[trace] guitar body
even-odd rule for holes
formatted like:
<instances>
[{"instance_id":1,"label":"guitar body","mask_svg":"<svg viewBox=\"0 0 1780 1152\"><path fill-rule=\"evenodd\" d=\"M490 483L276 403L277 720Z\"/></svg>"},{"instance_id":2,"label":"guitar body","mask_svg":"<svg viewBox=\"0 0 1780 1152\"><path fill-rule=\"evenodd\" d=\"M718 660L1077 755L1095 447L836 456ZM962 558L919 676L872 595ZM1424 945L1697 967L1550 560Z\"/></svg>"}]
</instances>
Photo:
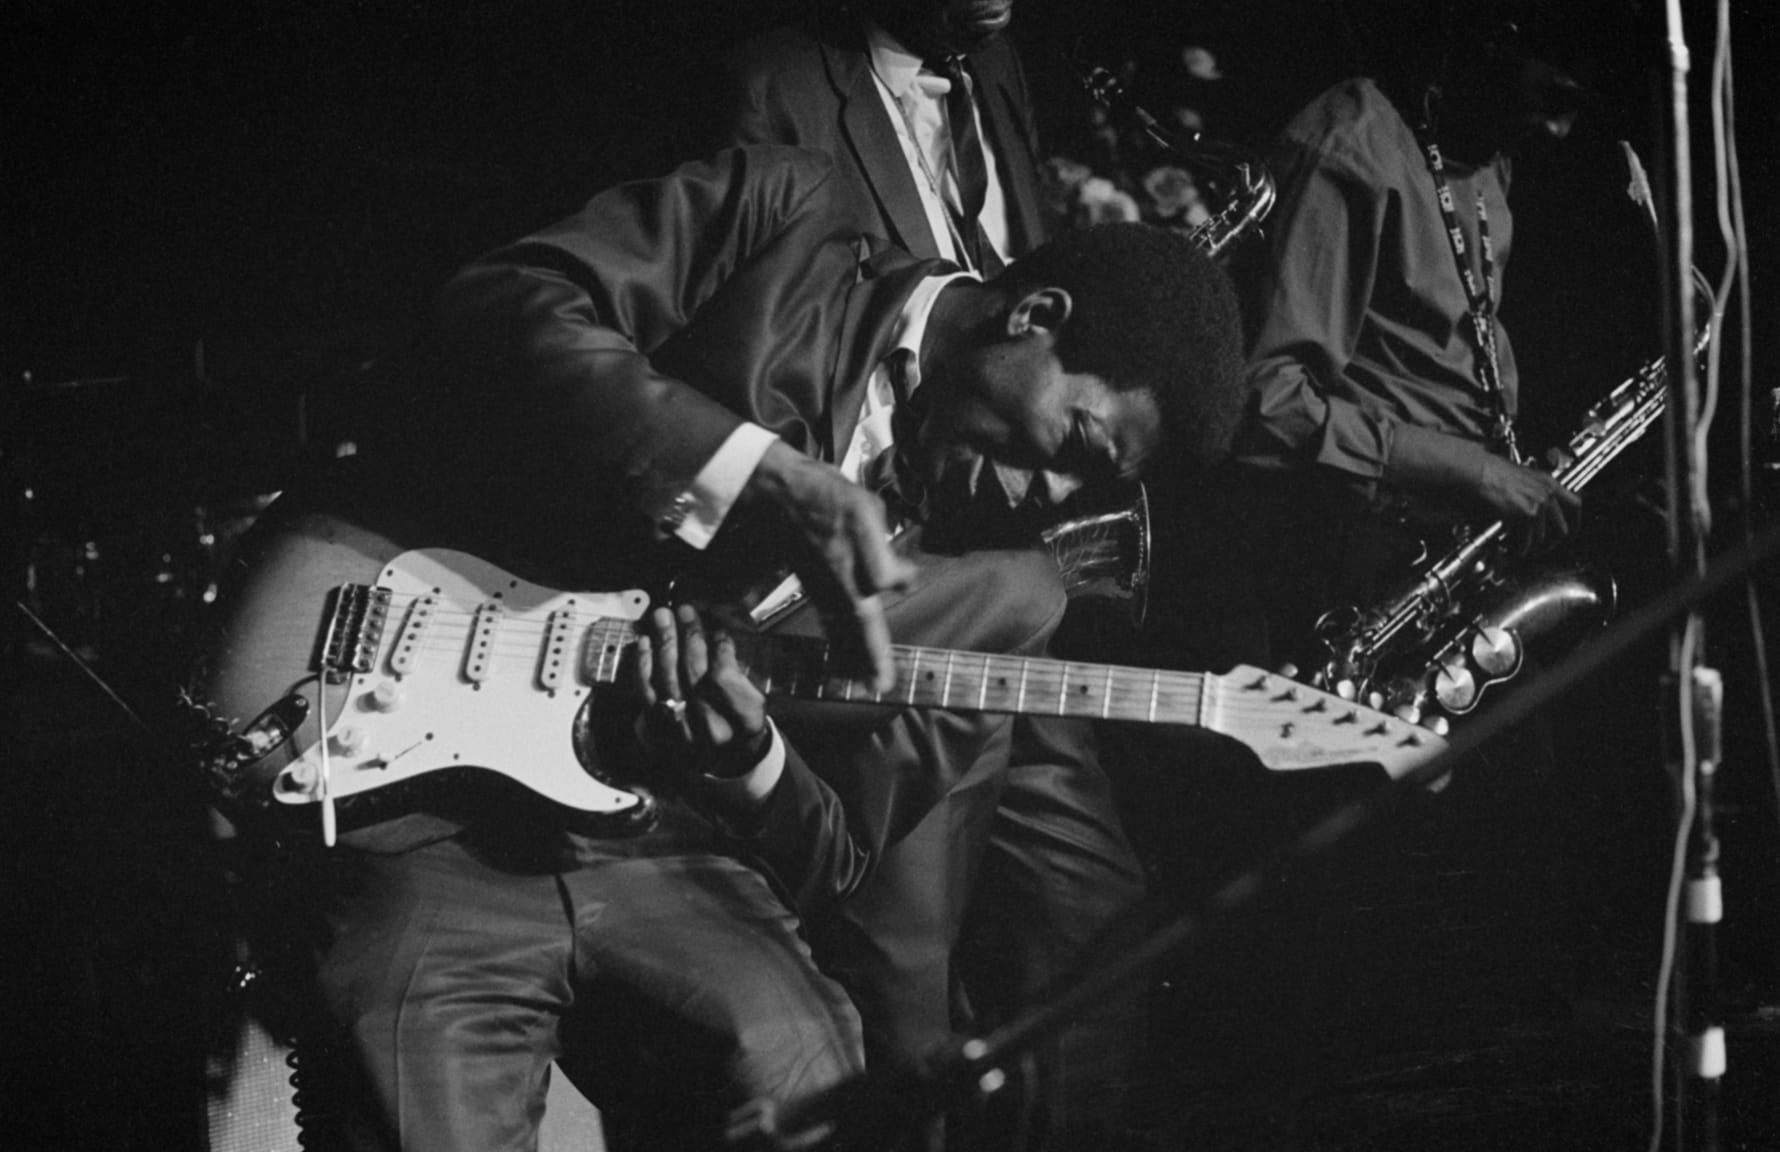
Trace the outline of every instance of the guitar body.
<instances>
[{"instance_id":1,"label":"guitar body","mask_svg":"<svg viewBox=\"0 0 1780 1152\"><path fill-rule=\"evenodd\" d=\"M240 585L231 591L193 688L193 695L236 731L276 705L298 720L263 757L247 767L238 791L250 801L268 795L287 804L335 801L446 769L475 767L500 772L557 803L594 814L629 815L647 802L584 767L577 749L577 715L593 688L573 668L587 624L607 616L629 625L648 605L642 593L569 593L531 583L469 553L443 548L407 549L386 536L332 516L300 513L264 526L250 543ZM369 653L354 666L350 652L329 652L330 630L341 623L343 586L387 592L381 626L359 611L360 640L376 631ZM552 620L579 623L555 677L548 675L546 645Z\"/></svg>"}]
</instances>

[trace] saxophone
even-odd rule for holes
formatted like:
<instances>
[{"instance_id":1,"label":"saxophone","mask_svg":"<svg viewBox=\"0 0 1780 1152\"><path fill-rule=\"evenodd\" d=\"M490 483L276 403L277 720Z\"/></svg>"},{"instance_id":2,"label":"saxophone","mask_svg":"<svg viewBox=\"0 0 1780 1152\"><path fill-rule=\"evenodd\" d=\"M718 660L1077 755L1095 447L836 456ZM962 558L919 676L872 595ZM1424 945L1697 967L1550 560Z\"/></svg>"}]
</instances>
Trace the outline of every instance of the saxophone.
<instances>
[{"instance_id":1,"label":"saxophone","mask_svg":"<svg viewBox=\"0 0 1780 1152\"><path fill-rule=\"evenodd\" d=\"M1197 132L1184 139L1162 127L1148 112L1131 101L1116 78L1105 68L1095 67L1080 73L1081 82L1091 96L1109 109L1131 116L1149 138L1193 167L1219 175L1221 190L1228 195L1228 203L1186 234L1201 250L1214 259L1223 258L1237 241L1255 231L1273 207L1277 188L1269 170L1259 159L1225 143L1211 140Z\"/></svg>"},{"instance_id":2,"label":"saxophone","mask_svg":"<svg viewBox=\"0 0 1780 1152\"><path fill-rule=\"evenodd\" d=\"M1372 607L1343 606L1325 614L1316 625L1324 662L1309 677L1316 685L1444 732L1448 716L1470 713L1491 685L1512 679L1524 665L1527 641L1602 624L1615 608L1616 588L1610 572L1586 561L1549 564L1520 575L1513 571L1506 523L1499 521L1462 532L1449 552L1420 562L1396 594ZM1663 357L1646 363L1588 412L1579 430L1556 453L1555 479L1577 492L1664 415L1668 395L1668 371ZM1706 350L1716 319L1701 326L1692 351L1697 358ZM1696 269L1696 286L1705 289Z\"/></svg>"}]
</instances>

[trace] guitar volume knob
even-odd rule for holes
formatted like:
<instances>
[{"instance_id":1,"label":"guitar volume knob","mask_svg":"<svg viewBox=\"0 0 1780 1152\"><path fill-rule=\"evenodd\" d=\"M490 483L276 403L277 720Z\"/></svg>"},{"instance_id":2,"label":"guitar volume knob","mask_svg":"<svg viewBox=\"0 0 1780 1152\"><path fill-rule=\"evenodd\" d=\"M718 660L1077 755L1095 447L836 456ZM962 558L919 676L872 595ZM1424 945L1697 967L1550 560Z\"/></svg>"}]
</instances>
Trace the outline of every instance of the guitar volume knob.
<instances>
[{"instance_id":1,"label":"guitar volume knob","mask_svg":"<svg viewBox=\"0 0 1780 1152\"><path fill-rule=\"evenodd\" d=\"M386 713L395 712L405 703L405 693L400 686L388 680L380 682L369 694L368 703L373 710Z\"/></svg>"}]
</instances>

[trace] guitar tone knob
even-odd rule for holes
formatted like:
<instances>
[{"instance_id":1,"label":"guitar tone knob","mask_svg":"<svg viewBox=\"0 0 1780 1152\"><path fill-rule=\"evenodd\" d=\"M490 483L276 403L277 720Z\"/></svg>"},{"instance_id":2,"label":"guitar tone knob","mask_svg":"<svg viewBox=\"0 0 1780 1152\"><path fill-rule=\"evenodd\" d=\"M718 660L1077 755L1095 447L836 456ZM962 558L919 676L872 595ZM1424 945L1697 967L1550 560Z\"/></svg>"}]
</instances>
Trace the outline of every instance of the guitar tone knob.
<instances>
[{"instance_id":1,"label":"guitar tone knob","mask_svg":"<svg viewBox=\"0 0 1780 1152\"><path fill-rule=\"evenodd\" d=\"M292 764L281 773L278 779L278 786L281 791L306 795L313 794L319 784L319 773L317 768L311 761L301 760Z\"/></svg>"},{"instance_id":2,"label":"guitar tone knob","mask_svg":"<svg viewBox=\"0 0 1780 1152\"><path fill-rule=\"evenodd\" d=\"M367 751L370 745L369 734L363 729L355 725L347 725L342 727L330 737L331 748L336 755L356 757Z\"/></svg>"},{"instance_id":3,"label":"guitar tone knob","mask_svg":"<svg viewBox=\"0 0 1780 1152\"><path fill-rule=\"evenodd\" d=\"M405 702L405 693L395 682L385 680L377 684L368 697L368 703L373 710L386 713L397 711Z\"/></svg>"}]
</instances>

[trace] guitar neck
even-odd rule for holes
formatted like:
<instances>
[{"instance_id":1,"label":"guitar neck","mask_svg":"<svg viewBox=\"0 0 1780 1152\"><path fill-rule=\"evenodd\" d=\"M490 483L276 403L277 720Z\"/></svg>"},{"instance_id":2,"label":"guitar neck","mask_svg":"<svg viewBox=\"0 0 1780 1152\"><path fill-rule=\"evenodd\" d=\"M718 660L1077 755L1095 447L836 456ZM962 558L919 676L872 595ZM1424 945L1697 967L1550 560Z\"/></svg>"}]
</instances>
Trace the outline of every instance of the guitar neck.
<instances>
[{"instance_id":1,"label":"guitar neck","mask_svg":"<svg viewBox=\"0 0 1780 1152\"><path fill-rule=\"evenodd\" d=\"M928 707L959 711L1078 717L1166 724L1202 725L1216 679L1212 674L1082 663L902 645L893 646L896 681L889 691L874 693L832 671L829 645L821 639L745 632L735 637L738 659L747 675L769 696L894 707ZM609 683L616 679L621 651L634 637L628 624L602 621L590 650L600 655L592 678Z\"/></svg>"},{"instance_id":2,"label":"guitar neck","mask_svg":"<svg viewBox=\"0 0 1780 1152\"><path fill-rule=\"evenodd\" d=\"M1241 664L1221 674L1104 665L910 646L893 647L897 679L891 690L875 694L832 672L829 646L821 639L746 632L735 636L738 659L751 680L770 696L840 703L1077 718L1203 728L1241 741L1268 770L1294 770L1355 763L1375 763L1395 778L1444 748L1442 738L1413 724L1283 677ZM627 620L599 624L585 651L595 666L586 669L589 681L610 683L618 678L624 650L635 636Z\"/></svg>"}]
</instances>

